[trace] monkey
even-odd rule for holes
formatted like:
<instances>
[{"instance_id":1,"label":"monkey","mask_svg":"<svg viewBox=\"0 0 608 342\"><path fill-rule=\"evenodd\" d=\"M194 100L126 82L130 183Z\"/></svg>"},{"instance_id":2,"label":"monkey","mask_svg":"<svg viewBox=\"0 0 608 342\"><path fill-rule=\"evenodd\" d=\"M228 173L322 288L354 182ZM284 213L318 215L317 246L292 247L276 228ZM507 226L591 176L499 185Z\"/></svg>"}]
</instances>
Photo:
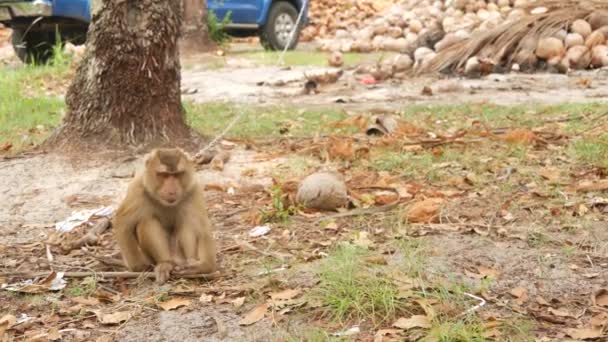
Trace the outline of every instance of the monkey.
<instances>
[{"instance_id":1,"label":"monkey","mask_svg":"<svg viewBox=\"0 0 608 342\"><path fill-rule=\"evenodd\" d=\"M143 168L137 173L128 186L127 192L112 221L113 231L126 267L131 271L142 271L153 267L158 284L166 282L172 274L188 274L211 273L216 272L216 244L213 237L213 229L207 213L202 187L196 179L194 163L182 150L174 148L154 149L145 158Z\"/></svg>"}]
</instances>

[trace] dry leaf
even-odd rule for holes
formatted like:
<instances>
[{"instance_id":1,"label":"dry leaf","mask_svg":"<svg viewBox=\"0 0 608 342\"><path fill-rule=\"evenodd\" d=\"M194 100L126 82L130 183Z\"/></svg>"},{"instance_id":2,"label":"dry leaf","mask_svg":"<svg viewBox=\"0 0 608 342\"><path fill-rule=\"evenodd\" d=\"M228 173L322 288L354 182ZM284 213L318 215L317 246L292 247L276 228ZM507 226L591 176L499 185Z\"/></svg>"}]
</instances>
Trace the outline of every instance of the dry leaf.
<instances>
[{"instance_id":1,"label":"dry leaf","mask_svg":"<svg viewBox=\"0 0 608 342\"><path fill-rule=\"evenodd\" d=\"M236 309L240 308L244 303L246 298L247 297L240 297L231 301L231 302Z\"/></svg>"},{"instance_id":2,"label":"dry leaf","mask_svg":"<svg viewBox=\"0 0 608 342\"><path fill-rule=\"evenodd\" d=\"M594 181L596 182L588 181L584 181L580 183L576 186L577 191L584 192L599 191L603 191L608 190L608 179L602 179L604 180Z\"/></svg>"},{"instance_id":3,"label":"dry leaf","mask_svg":"<svg viewBox=\"0 0 608 342\"><path fill-rule=\"evenodd\" d=\"M271 299L276 300L289 300L295 298L299 295L300 295L302 291L298 289L287 289L282 291L274 293L270 293L270 295Z\"/></svg>"},{"instance_id":4,"label":"dry leaf","mask_svg":"<svg viewBox=\"0 0 608 342\"><path fill-rule=\"evenodd\" d=\"M602 306L604 307L608 307L608 290L604 289L601 289L595 293L593 300L594 305Z\"/></svg>"},{"instance_id":5,"label":"dry leaf","mask_svg":"<svg viewBox=\"0 0 608 342\"><path fill-rule=\"evenodd\" d=\"M494 279L498 279L500 272L492 268L484 267L485 266L482 266L478 267L479 274L483 276L484 277L489 277Z\"/></svg>"},{"instance_id":6,"label":"dry leaf","mask_svg":"<svg viewBox=\"0 0 608 342\"><path fill-rule=\"evenodd\" d=\"M430 328L431 324L430 320L427 316L421 315L414 315L409 318L399 318L392 326L402 329L407 330L414 328Z\"/></svg>"},{"instance_id":7,"label":"dry leaf","mask_svg":"<svg viewBox=\"0 0 608 342\"><path fill-rule=\"evenodd\" d=\"M61 340L61 334L57 328L55 326L48 331L47 336L46 336L48 340L53 341Z\"/></svg>"},{"instance_id":8,"label":"dry leaf","mask_svg":"<svg viewBox=\"0 0 608 342\"><path fill-rule=\"evenodd\" d=\"M359 231L361 232L358 232L357 238L352 242L357 246L367 249L373 245L373 241L369 239L369 233L364 231Z\"/></svg>"},{"instance_id":9,"label":"dry leaf","mask_svg":"<svg viewBox=\"0 0 608 342\"><path fill-rule=\"evenodd\" d=\"M244 316L239 323L239 325L251 325L263 319L269 307L269 303L266 303L259 305L252 310Z\"/></svg>"},{"instance_id":10,"label":"dry leaf","mask_svg":"<svg viewBox=\"0 0 608 342\"><path fill-rule=\"evenodd\" d=\"M408 222L413 223L427 223L436 222L439 217L439 211L444 200L440 198L430 198L416 203L407 211L407 218Z\"/></svg>"},{"instance_id":11,"label":"dry leaf","mask_svg":"<svg viewBox=\"0 0 608 342\"><path fill-rule=\"evenodd\" d=\"M352 140L348 139L341 139L333 138L329 140L330 145L328 151L330 159L334 159L353 160L355 156L355 151Z\"/></svg>"},{"instance_id":12,"label":"dry leaf","mask_svg":"<svg viewBox=\"0 0 608 342\"><path fill-rule=\"evenodd\" d=\"M11 328L16 322L16 317L12 315L8 314L10 315L6 315L1 318L0 319L0 339L4 336L5 332Z\"/></svg>"},{"instance_id":13,"label":"dry leaf","mask_svg":"<svg viewBox=\"0 0 608 342\"><path fill-rule=\"evenodd\" d=\"M95 312L96 315L100 323L109 325L116 324L126 321L132 317L132 313L131 312L123 311L119 311L109 314L107 314L99 312Z\"/></svg>"},{"instance_id":14,"label":"dry leaf","mask_svg":"<svg viewBox=\"0 0 608 342\"><path fill-rule=\"evenodd\" d=\"M513 296L517 298L516 303L520 305L523 305L528 299L528 290L522 287L513 288L510 292Z\"/></svg>"},{"instance_id":15,"label":"dry leaf","mask_svg":"<svg viewBox=\"0 0 608 342\"><path fill-rule=\"evenodd\" d=\"M166 311L177 309L177 308L190 305L191 301L191 299L181 297L177 297L161 303L157 304L159 307Z\"/></svg>"},{"instance_id":16,"label":"dry leaf","mask_svg":"<svg viewBox=\"0 0 608 342\"><path fill-rule=\"evenodd\" d=\"M100 304L100 302L97 298L93 298L89 297L88 298L80 297L74 297L70 299L75 303L79 304L91 306Z\"/></svg>"},{"instance_id":17,"label":"dry leaf","mask_svg":"<svg viewBox=\"0 0 608 342\"><path fill-rule=\"evenodd\" d=\"M608 313L603 312L596 315L591 318L590 323L593 327L598 327L602 328L608 326Z\"/></svg>"},{"instance_id":18,"label":"dry leaf","mask_svg":"<svg viewBox=\"0 0 608 342\"><path fill-rule=\"evenodd\" d=\"M519 128L511 131L505 134L502 138L506 142L514 144L531 144L535 142L537 138L535 133L528 129L524 128Z\"/></svg>"},{"instance_id":19,"label":"dry leaf","mask_svg":"<svg viewBox=\"0 0 608 342\"><path fill-rule=\"evenodd\" d=\"M199 301L202 303L208 303L212 302L213 298L213 295L209 294L207 294L203 293L199 298Z\"/></svg>"},{"instance_id":20,"label":"dry leaf","mask_svg":"<svg viewBox=\"0 0 608 342\"><path fill-rule=\"evenodd\" d=\"M384 341L384 337L387 336L397 337L401 331L397 329L380 329L382 330L378 330L374 336L374 342L382 342Z\"/></svg>"},{"instance_id":21,"label":"dry leaf","mask_svg":"<svg viewBox=\"0 0 608 342\"><path fill-rule=\"evenodd\" d=\"M602 337L602 329L596 328L584 328L582 329L566 329L565 332L567 335L575 339L583 340L588 339L594 339Z\"/></svg>"},{"instance_id":22,"label":"dry leaf","mask_svg":"<svg viewBox=\"0 0 608 342\"><path fill-rule=\"evenodd\" d=\"M553 183L559 182L560 178L560 171L556 169L542 169L539 174L545 179Z\"/></svg>"},{"instance_id":23,"label":"dry leaf","mask_svg":"<svg viewBox=\"0 0 608 342\"><path fill-rule=\"evenodd\" d=\"M574 317L572 314L565 309L562 308L558 309L548 308L548 311L552 314L559 317Z\"/></svg>"}]
</instances>

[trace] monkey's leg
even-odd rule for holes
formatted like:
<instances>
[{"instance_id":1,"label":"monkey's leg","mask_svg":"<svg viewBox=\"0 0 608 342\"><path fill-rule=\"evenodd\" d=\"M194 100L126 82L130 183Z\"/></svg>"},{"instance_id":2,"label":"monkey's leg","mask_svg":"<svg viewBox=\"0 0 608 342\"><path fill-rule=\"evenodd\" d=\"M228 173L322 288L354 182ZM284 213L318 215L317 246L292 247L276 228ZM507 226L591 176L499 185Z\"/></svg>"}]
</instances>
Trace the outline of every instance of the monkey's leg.
<instances>
[{"instance_id":1,"label":"monkey's leg","mask_svg":"<svg viewBox=\"0 0 608 342\"><path fill-rule=\"evenodd\" d=\"M155 265L156 280L160 283L166 282L169 278L174 265L171 258L170 243L170 237L168 233L156 219L149 219L137 225L137 235L142 251L150 257Z\"/></svg>"},{"instance_id":2,"label":"monkey's leg","mask_svg":"<svg viewBox=\"0 0 608 342\"><path fill-rule=\"evenodd\" d=\"M202 219L202 223L196 222L185 222L183 226L179 229L177 238L182 251L186 260L186 264L178 267L178 274L190 274L211 273L217 270L216 261L216 245L211 232L210 223L207 219Z\"/></svg>"},{"instance_id":3,"label":"monkey's leg","mask_svg":"<svg viewBox=\"0 0 608 342\"><path fill-rule=\"evenodd\" d=\"M118 222L119 224L116 224L115 235L125 265L129 270L139 272L146 270L152 265L152 261L144 254L140 248L139 242L133 229L129 229L128 226L121 224L123 222Z\"/></svg>"}]
</instances>

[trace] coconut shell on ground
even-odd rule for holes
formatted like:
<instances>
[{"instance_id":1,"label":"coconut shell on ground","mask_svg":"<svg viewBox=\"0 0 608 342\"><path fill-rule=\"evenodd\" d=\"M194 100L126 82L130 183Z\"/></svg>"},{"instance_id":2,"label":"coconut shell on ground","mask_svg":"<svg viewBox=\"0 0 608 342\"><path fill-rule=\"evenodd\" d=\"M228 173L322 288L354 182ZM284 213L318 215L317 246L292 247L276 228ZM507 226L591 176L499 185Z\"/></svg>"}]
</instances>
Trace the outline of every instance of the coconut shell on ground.
<instances>
[{"instance_id":1,"label":"coconut shell on ground","mask_svg":"<svg viewBox=\"0 0 608 342\"><path fill-rule=\"evenodd\" d=\"M296 197L296 202L308 208L331 211L340 208L346 207L348 203L348 197L346 185L339 174L328 172L317 172L306 177L299 185Z\"/></svg>"}]
</instances>

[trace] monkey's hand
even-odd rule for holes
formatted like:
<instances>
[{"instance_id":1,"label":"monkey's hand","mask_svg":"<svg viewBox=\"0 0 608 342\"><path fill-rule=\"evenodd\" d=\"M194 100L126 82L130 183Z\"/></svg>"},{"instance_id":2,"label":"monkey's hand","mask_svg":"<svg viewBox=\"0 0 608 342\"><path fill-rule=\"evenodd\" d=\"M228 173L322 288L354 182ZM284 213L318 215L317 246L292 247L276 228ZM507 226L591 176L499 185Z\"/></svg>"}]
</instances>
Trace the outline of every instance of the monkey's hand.
<instances>
[{"instance_id":1,"label":"monkey's hand","mask_svg":"<svg viewBox=\"0 0 608 342\"><path fill-rule=\"evenodd\" d=\"M166 282L170 277L171 272L174 268L174 264L171 262L159 262L155 267L156 282L162 284Z\"/></svg>"},{"instance_id":2,"label":"monkey's hand","mask_svg":"<svg viewBox=\"0 0 608 342\"><path fill-rule=\"evenodd\" d=\"M175 273L178 275L186 275L203 274L207 274L212 273L216 271L216 267L207 262L203 262L196 260L188 260L186 263L175 267Z\"/></svg>"}]
</instances>

